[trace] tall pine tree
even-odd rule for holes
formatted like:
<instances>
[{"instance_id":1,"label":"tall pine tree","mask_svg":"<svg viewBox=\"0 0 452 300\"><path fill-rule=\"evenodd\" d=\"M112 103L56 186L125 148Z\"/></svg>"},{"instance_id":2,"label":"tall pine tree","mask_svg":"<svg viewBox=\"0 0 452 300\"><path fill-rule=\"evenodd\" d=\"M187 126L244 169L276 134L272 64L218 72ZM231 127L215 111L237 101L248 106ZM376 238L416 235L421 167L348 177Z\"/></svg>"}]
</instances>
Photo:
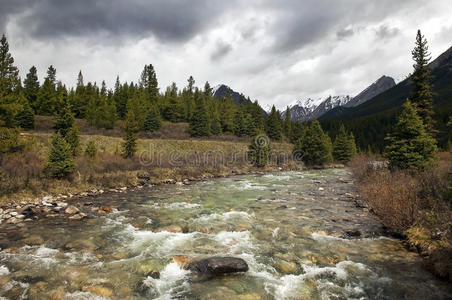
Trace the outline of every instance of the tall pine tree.
<instances>
[{"instance_id":1,"label":"tall pine tree","mask_svg":"<svg viewBox=\"0 0 452 300\"><path fill-rule=\"evenodd\" d=\"M273 105L270 113L268 117L267 117L265 129L268 137L274 140L281 140L282 136L282 134L281 117L279 113L276 109L274 105Z\"/></svg>"},{"instance_id":2,"label":"tall pine tree","mask_svg":"<svg viewBox=\"0 0 452 300\"><path fill-rule=\"evenodd\" d=\"M190 121L189 126L189 131L191 136L198 137L210 136L210 122L208 113L205 102L202 96L201 96L199 92L195 94L195 101L196 105L194 113Z\"/></svg>"},{"instance_id":3,"label":"tall pine tree","mask_svg":"<svg viewBox=\"0 0 452 300\"><path fill-rule=\"evenodd\" d=\"M343 124L341 124L338 134L337 134L333 144L333 156L335 160L344 163L348 163L353 157L356 153L356 147L354 137L352 133L347 133Z\"/></svg>"},{"instance_id":4,"label":"tall pine tree","mask_svg":"<svg viewBox=\"0 0 452 300\"><path fill-rule=\"evenodd\" d=\"M431 83L431 71L428 65L431 58L428 50L427 41L423 35L422 35L420 30L418 30L416 38L415 48L412 52L412 56L414 61L414 71L411 77L413 84L413 90L409 98L411 102L416 108L426 128L427 132L431 134L435 133L434 126L434 122L432 117L434 113L433 108L433 93Z\"/></svg>"},{"instance_id":5,"label":"tall pine tree","mask_svg":"<svg viewBox=\"0 0 452 300\"><path fill-rule=\"evenodd\" d=\"M37 70L35 66L32 66L27 74L25 79L24 82L24 94L34 111L37 111L37 99L40 87L40 83L39 83L37 74Z\"/></svg>"},{"instance_id":6,"label":"tall pine tree","mask_svg":"<svg viewBox=\"0 0 452 300\"><path fill-rule=\"evenodd\" d=\"M284 134L286 137L290 139L291 133L291 127L292 123L291 118L291 112L289 107L288 106L285 112L284 129Z\"/></svg>"}]
</instances>

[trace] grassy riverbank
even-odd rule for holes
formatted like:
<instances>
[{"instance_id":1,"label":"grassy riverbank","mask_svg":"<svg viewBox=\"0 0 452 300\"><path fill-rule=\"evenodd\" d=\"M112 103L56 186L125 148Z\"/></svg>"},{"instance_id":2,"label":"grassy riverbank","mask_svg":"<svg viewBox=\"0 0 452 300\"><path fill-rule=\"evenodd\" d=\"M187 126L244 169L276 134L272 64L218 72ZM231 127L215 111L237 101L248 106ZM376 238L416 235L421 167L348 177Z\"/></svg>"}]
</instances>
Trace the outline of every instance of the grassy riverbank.
<instances>
[{"instance_id":1,"label":"grassy riverbank","mask_svg":"<svg viewBox=\"0 0 452 300\"><path fill-rule=\"evenodd\" d=\"M0 203L6 203L20 201L32 201L36 198L45 195L72 194L97 189L105 189L144 184L157 184L167 182L176 182L186 180L195 180L261 171L301 168L301 165L291 160L292 145L287 143L272 143L273 155L271 162L265 169L256 169L247 162L247 150L251 140L242 140L228 141L228 136L215 140L140 138L138 142L138 148L137 155L130 159L125 159L120 155L122 139L113 135L86 134L87 130L82 128L80 154L76 159L77 170L72 177L66 180L51 179L44 176L43 171L48 154L51 136L46 130L22 133L21 138L26 148L21 152L4 156L1 160L0 196ZM93 141L98 151L96 157L92 159L82 155L88 141ZM172 129L163 128L167 131Z\"/></svg>"},{"instance_id":2,"label":"grassy riverbank","mask_svg":"<svg viewBox=\"0 0 452 300\"><path fill-rule=\"evenodd\" d=\"M431 170L415 173L407 171L401 171L391 172L380 164L375 162L375 158L363 155L357 157L351 164L356 183L361 196L389 230L405 239L408 247L416 251L425 258L425 267L440 277L452 282L452 201L451 197L452 173L452 153L440 153L437 165Z\"/></svg>"}]
</instances>

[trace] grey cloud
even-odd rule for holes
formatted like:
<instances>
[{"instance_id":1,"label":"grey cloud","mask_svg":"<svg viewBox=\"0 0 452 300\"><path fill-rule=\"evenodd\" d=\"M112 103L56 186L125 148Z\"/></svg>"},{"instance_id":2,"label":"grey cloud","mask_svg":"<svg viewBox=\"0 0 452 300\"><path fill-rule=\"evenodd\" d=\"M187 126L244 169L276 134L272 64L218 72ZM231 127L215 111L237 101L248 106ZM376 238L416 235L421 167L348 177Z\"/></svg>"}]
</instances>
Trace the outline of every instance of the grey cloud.
<instances>
[{"instance_id":1,"label":"grey cloud","mask_svg":"<svg viewBox=\"0 0 452 300\"><path fill-rule=\"evenodd\" d=\"M395 27L391 28L387 25L381 25L376 31L375 33L378 39L387 39L392 38L398 35L400 31L399 29Z\"/></svg>"},{"instance_id":2,"label":"grey cloud","mask_svg":"<svg viewBox=\"0 0 452 300\"><path fill-rule=\"evenodd\" d=\"M351 28L344 28L336 32L336 37L337 35L338 40L344 40L349 37L353 35L354 34L354 30Z\"/></svg>"},{"instance_id":3,"label":"grey cloud","mask_svg":"<svg viewBox=\"0 0 452 300\"><path fill-rule=\"evenodd\" d=\"M92 36L100 33L110 38L131 37L140 37L154 36L163 41L176 42L186 41L202 31L222 14L233 1L203 0L180 1L176 0L132 0L128 1L116 0L111 1L93 0L64 1L58 0L11 1L7 0L6 5L2 2L0 11L7 11L0 16L4 26L8 17L23 13L16 18L17 25L27 34L39 39L51 39L69 36Z\"/></svg>"},{"instance_id":4,"label":"grey cloud","mask_svg":"<svg viewBox=\"0 0 452 300\"><path fill-rule=\"evenodd\" d=\"M211 54L210 58L212 59L210 60L218 60L222 58L228 54L232 49L232 45L221 40L219 40L216 42L215 49Z\"/></svg>"}]
</instances>

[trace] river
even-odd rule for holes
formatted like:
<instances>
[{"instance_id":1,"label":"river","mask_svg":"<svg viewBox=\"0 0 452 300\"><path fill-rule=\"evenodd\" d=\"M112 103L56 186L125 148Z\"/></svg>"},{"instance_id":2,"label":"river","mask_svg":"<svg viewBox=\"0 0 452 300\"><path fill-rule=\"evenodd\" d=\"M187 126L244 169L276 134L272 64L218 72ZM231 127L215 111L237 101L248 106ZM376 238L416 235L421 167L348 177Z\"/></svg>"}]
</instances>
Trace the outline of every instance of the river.
<instances>
[{"instance_id":1,"label":"river","mask_svg":"<svg viewBox=\"0 0 452 300\"><path fill-rule=\"evenodd\" d=\"M382 228L377 219L365 210L356 206L349 193L355 193L348 169L328 169L297 172L283 172L264 175L248 175L217 179L186 185L157 186L120 193L106 193L93 198L75 200L76 205L88 213L88 217L78 221L57 217L43 218L33 222L25 222L23 227L0 227L0 299L258 299L447 299L452 297L452 288L445 283L437 280L421 267L422 260L417 254L407 251L399 240L381 236ZM249 272L202 281L193 280L190 272L183 269L172 259L176 256L195 258L219 255L243 258L249 265ZM110 214L95 216L90 211L101 205L116 207Z\"/></svg>"}]
</instances>

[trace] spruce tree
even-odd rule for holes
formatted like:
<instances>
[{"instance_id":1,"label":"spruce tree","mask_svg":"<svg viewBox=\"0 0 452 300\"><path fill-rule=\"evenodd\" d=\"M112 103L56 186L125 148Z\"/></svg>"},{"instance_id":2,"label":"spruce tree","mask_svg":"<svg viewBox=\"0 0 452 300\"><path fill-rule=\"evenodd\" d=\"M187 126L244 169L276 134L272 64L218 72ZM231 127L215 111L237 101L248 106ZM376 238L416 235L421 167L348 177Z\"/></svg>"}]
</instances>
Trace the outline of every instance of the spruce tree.
<instances>
[{"instance_id":1,"label":"spruce tree","mask_svg":"<svg viewBox=\"0 0 452 300\"><path fill-rule=\"evenodd\" d=\"M198 137L210 136L210 122L208 113L206 107L206 105L203 99L200 95L195 94L195 101L196 105L194 113L192 118L189 124L189 131L191 136Z\"/></svg>"},{"instance_id":2,"label":"spruce tree","mask_svg":"<svg viewBox=\"0 0 452 300\"><path fill-rule=\"evenodd\" d=\"M17 68L14 64L14 59L9 51L9 45L5 36L3 35L0 41L0 152L2 153L18 151L21 147L19 143L19 132L17 128L17 116L23 109L18 97L20 96L19 89L20 85L19 72Z\"/></svg>"},{"instance_id":3,"label":"spruce tree","mask_svg":"<svg viewBox=\"0 0 452 300\"><path fill-rule=\"evenodd\" d=\"M217 107L215 106L211 117L210 129L212 135L218 135L222 134L222 128L219 115L218 112Z\"/></svg>"},{"instance_id":4,"label":"spruce tree","mask_svg":"<svg viewBox=\"0 0 452 300\"><path fill-rule=\"evenodd\" d=\"M409 98L411 102L415 107L425 126L427 132L431 134L435 134L434 126L434 122L432 117L434 113L433 108L433 100L434 94L432 90L431 79L431 71L428 65L431 58L428 50L427 41L423 35L422 35L420 30L418 30L416 38L415 48L412 52L412 56L414 61L414 71L411 77L413 84L413 90Z\"/></svg>"},{"instance_id":5,"label":"spruce tree","mask_svg":"<svg viewBox=\"0 0 452 300\"><path fill-rule=\"evenodd\" d=\"M347 133L343 124L341 124L339 131L337 135L333 144L333 156L335 160L344 163L348 163L353 157L356 153L356 147L353 134L351 133L349 134Z\"/></svg>"},{"instance_id":6,"label":"spruce tree","mask_svg":"<svg viewBox=\"0 0 452 300\"><path fill-rule=\"evenodd\" d=\"M292 125L291 128L291 132L290 139L291 143L296 144L299 139L303 138L306 132L306 125L299 121L295 121Z\"/></svg>"},{"instance_id":7,"label":"spruce tree","mask_svg":"<svg viewBox=\"0 0 452 300\"><path fill-rule=\"evenodd\" d=\"M166 104L165 113L164 115L167 120L171 122L180 122L184 121L185 117L185 111L183 106L178 96L178 90L176 84L173 82L171 86L167 88L165 95Z\"/></svg>"},{"instance_id":8,"label":"spruce tree","mask_svg":"<svg viewBox=\"0 0 452 300\"><path fill-rule=\"evenodd\" d=\"M125 123L125 133L124 140L122 146L122 156L126 158L130 158L134 156L134 155L137 150L137 137L136 133L139 131L140 127L139 121L137 120L134 109L127 112Z\"/></svg>"},{"instance_id":9,"label":"spruce tree","mask_svg":"<svg viewBox=\"0 0 452 300\"><path fill-rule=\"evenodd\" d=\"M255 136L257 133L256 125L252 116L250 113L245 113L243 116L244 135L249 136Z\"/></svg>"},{"instance_id":10,"label":"spruce tree","mask_svg":"<svg viewBox=\"0 0 452 300\"><path fill-rule=\"evenodd\" d=\"M293 152L295 158L303 161L307 165L323 165L332 161L332 147L331 140L327 134L323 132L320 123L316 120L312 121L312 122L303 138L298 140L294 148L294 154Z\"/></svg>"},{"instance_id":11,"label":"spruce tree","mask_svg":"<svg viewBox=\"0 0 452 300\"><path fill-rule=\"evenodd\" d=\"M37 70L35 66L32 66L27 74L25 79L24 82L24 94L32 108L36 113L38 106L37 99L40 87L40 83L39 83L37 74Z\"/></svg>"},{"instance_id":12,"label":"spruce tree","mask_svg":"<svg viewBox=\"0 0 452 300\"><path fill-rule=\"evenodd\" d=\"M248 149L248 156L250 163L256 167L261 168L266 166L270 158L271 150L268 136L262 135L257 135L253 140L251 144Z\"/></svg>"},{"instance_id":13,"label":"spruce tree","mask_svg":"<svg viewBox=\"0 0 452 300\"><path fill-rule=\"evenodd\" d=\"M281 119L279 112L276 109L274 105L273 105L270 113L268 117L267 117L265 129L268 137L274 140L281 140L282 136L282 132Z\"/></svg>"},{"instance_id":14,"label":"spruce tree","mask_svg":"<svg viewBox=\"0 0 452 300\"><path fill-rule=\"evenodd\" d=\"M23 99L22 104L22 110L20 111L16 117L17 123L22 129L29 130L34 129L35 124L34 121L34 115L33 110L30 105L27 99Z\"/></svg>"},{"instance_id":15,"label":"spruce tree","mask_svg":"<svg viewBox=\"0 0 452 300\"><path fill-rule=\"evenodd\" d=\"M76 155L78 151L80 142L78 129L72 112L70 104L68 100L67 93L65 90L61 90L58 97L59 101L61 107L57 109L58 112L55 118L55 122L53 127L58 134L63 137L70 147L72 155Z\"/></svg>"},{"instance_id":16,"label":"spruce tree","mask_svg":"<svg viewBox=\"0 0 452 300\"><path fill-rule=\"evenodd\" d=\"M284 135L288 138L290 139L291 133L291 128L292 124L291 117L291 112L289 107L288 106L285 112L284 127Z\"/></svg>"},{"instance_id":17,"label":"spruce tree","mask_svg":"<svg viewBox=\"0 0 452 300\"><path fill-rule=\"evenodd\" d=\"M145 65L141 75L140 85L144 90L146 96L145 97L148 104L156 104L158 100L159 91L158 86L158 82L157 78L156 73L152 64L148 64L150 65Z\"/></svg>"},{"instance_id":18,"label":"spruce tree","mask_svg":"<svg viewBox=\"0 0 452 300\"><path fill-rule=\"evenodd\" d=\"M49 177L61 179L67 177L75 171L75 164L70 145L66 141L59 133L55 133L52 138L52 144L51 146L47 164L46 165L44 171Z\"/></svg>"},{"instance_id":19,"label":"spruce tree","mask_svg":"<svg viewBox=\"0 0 452 300\"><path fill-rule=\"evenodd\" d=\"M151 132L156 131L160 129L162 125L162 122L160 114L158 110L155 106L151 106L151 107L148 111L145 118L144 125L143 129L146 131L150 131Z\"/></svg>"},{"instance_id":20,"label":"spruce tree","mask_svg":"<svg viewBox=\"0 0 452 300\"><path fill-rule=\"evenodd\" d=\"M37 114L48 115L52 115L56 112L57 102L56 79L56 70L51 65L48 69L46 77L43 84L38 93L37 100L36 110Z\"/></svg>"},{"instance_id":21,"label":"spruce tree","mask_svg":"<svg viewBox=\"0 0 452 300\"><path fill-rule=\"evenodd\" d=\"M233 130L234 135L238 136L239 137L243 136L246 134L246 130L245 126L244 117L242 110L239 109L234 115L234 120L233 118L234 126L234 132Z\"/></svg>"},{"instance_id":22,"label":"spruce tree","mask_svg":"<svg viewBox=\"0 0 452 300\"><path fill-rule=\"evenodd\" d=\"M421 118L418 116L415 106L408 100L403 106L403 110L399 117L393 132L386 137L387 144L384 155L389 161L390 167L394 169L424 169L431 165L435 158L436 148L435 140L427 133Z\"/></svg>"}]
</instances>

